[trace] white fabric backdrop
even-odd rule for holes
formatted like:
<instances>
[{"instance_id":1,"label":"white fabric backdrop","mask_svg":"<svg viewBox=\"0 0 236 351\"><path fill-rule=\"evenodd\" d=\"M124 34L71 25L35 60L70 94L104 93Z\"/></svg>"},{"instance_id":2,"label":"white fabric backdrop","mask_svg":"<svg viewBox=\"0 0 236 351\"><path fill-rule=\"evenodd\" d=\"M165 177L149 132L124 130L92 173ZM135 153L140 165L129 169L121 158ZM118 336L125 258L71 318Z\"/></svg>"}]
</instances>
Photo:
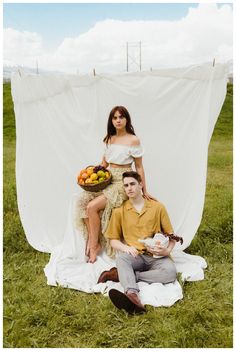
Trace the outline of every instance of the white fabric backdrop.
<instances>
[{"instance_id":1,"label":"white fabric backdrop","mask_svg":"<svg viewBox=\"0 0 236 351\"><path fill-rule=\"evenodd\" d=\"M76 175L84 166L99 162L102 157L102 140L105 134L108 115L114 105L125 105L130 112L135 130L145 149L144 162L148 191L166 205L176 233L184 237L183 249L189 245L196 232L201 220L204 201L207 166L207 154L209 141L226 94L227 66L218 64L214 67L210 65L194 66L186 68L117 75L82 76L30 75L21 76L14 74L12 78L12 93L15 107L17 143L16 158L16 175L18 204L21 218L29 244L38 250L51 252L54 246L62 241L66 225L67 211L72 194L80 191L76 183Z\"/></svg>"},{"instance_id":2,"label":"white fabric backdrop","mask_svg":"<svg viewBox=\"0 0 236 351\"><path fill-rule=\"evenodd\" d=\"M16 176L18 205L21 219L27 239L32 246L38 250L53 253L50 263L46 269L47 277L52 284L60 280L54 269L60 271L58 263L62 257L79 257L74 248L67 246L75 244L76 237L80 236L70 222L70 234L68 230L68 208L71 208L73 194L79 194L80 190L76 183L76 176L79 170L90 164L96 164L101 161L103 146L102 140L105 135L108 116L111 109L116 105L124 105L130 112L134 128L145 149L144 162L148 191L165 204L171 219L175 232L184 237L184 245L176 244L175 255L181 255L180 251L189 246L201 221L204 202L207 167L208 145L218 116L225 98L228 69L227 65L218 64L214 67L209 64L184 68L115 75L77 76L59 75L26 75L12 74L12 94L15 108L17 144L16 151ZM105 265L113 265L104 253ZM199 267L207 266L200 257ZM105 267L98 264L99 268L95 276ZM89 291L94 284L95 280L91 280ZM93 265L92 271L96 271L96 265Z\"/></svg>"}]
</instances>

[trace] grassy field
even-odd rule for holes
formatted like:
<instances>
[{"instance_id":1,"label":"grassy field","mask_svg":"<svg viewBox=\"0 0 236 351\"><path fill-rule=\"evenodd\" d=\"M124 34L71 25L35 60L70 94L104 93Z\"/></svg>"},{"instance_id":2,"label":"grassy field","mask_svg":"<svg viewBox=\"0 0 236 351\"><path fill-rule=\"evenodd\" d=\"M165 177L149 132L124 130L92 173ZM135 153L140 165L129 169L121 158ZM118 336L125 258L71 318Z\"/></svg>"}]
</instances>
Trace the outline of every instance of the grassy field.
<instances>
[{"instance_id":1,"label":"grassy field","mask_svg":"<svg viewBox=\"0 0 236 351\"><path fill-rule=\"evenodd\" d=\"M156 308L149 306L147 315L130 317L121 311L115 309L108 299L100 294L88 294L64 288L47 286L43 268L49 259L49 254L37 252L27 243L17 210L15 178L15 128L14 115L9 84L4 84L4 105L3 128L4 154L4 308L4 347L15 348L54 347L89 348L205 348L229 348L233 346L232 260L232 127L233 123L232 108L233 85L228 85L228 93L210 144L209 153L206 199L202 221L197 234L187 252L202 256L208 261L208 267L205 272L205 280L197 282L187 282L183 284L184 299L169 308Z\"/></svg>"}]
</instances>

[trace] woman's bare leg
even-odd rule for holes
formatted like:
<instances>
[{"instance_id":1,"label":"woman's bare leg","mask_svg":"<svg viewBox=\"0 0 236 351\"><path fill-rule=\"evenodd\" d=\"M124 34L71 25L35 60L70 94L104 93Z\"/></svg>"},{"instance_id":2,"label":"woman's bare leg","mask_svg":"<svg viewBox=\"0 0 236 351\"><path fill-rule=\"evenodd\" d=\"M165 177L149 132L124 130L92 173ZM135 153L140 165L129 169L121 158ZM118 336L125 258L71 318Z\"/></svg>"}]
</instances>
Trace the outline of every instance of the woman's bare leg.
<instances>
[{"instance_id":1,"label":"woman's bare leg","mask_svg":"<svg viewBox=\"0 0 236 351\"><path fill-rule=\"evenodd\" d=\"M87 249L89 253L89 261L87 262L94 263L96 260L97 255L101 249L101 246L99 242L99 236L101 228L100 211L104 209L106 205L107 200L105 196L101 195L89 202L87 209L88 218L89 226L89 236L88 247Z\"/></svg>"},{"instance_id":2,"label":"woman's bare leg","mask_svg":"<svg viewBox=\"0 0 236 351\"><path fill-rule=\"evenodd\" d=\"M86 244L85 255L88 256L89 254L89 241L90 233L89 220L88 218L84 218L84 221L86 225L87 229L88 236L87 239Z\"/></svg>"}]
</instances>

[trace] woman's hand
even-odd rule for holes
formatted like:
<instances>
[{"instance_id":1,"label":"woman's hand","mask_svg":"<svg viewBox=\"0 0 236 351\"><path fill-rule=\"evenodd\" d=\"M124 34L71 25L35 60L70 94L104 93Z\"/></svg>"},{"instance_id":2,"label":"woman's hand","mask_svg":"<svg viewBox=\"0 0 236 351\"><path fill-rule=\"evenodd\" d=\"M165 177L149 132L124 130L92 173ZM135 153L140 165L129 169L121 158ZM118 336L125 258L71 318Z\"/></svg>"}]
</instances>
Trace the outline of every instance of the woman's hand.
<instances>
[{"instance_id":1,"label":"woman's hand","mask_svg":"<svg viewBox=\"0 0 236 351\"><path fill-rule=\"evenodd\" d=\"M151 196L148 192L144 191L143 192L143 197L148 200L150 200L159 201L157 199Z\"/></svg>"}]
</instances>

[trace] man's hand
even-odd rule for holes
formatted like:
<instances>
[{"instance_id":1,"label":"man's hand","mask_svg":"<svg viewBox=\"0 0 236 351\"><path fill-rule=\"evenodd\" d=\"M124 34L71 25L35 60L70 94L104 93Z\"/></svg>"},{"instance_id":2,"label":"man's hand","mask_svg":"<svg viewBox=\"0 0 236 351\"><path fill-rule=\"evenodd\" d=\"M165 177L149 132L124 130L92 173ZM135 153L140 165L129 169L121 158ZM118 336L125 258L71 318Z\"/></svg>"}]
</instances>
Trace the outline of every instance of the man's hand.
<instances>
[{"instance_id":1,"label":"man's hand","mask_svg":"<svg viewBox=\"0 0 236 351\"><path fill-rule=\"evenodd\" d=\"M155 245L155 247L154 248L149 246L147 246L147 251L148 251L154 255L157 256L169 256L171 249L170 251L169 247L167 248L163 247L160 245Z\"/></svg>"},{"instance_id":2,"label":"man's hand","mask_svg":"<svg viewBox=\"0 0 236 351\"><path fill-rule=\"evenodd\" d=\"M139 253L137 249L134 247L126 245L124 245L122 251L126 253L130 254L134 257L137 257Z\"/></svg>"}]
</instances>

